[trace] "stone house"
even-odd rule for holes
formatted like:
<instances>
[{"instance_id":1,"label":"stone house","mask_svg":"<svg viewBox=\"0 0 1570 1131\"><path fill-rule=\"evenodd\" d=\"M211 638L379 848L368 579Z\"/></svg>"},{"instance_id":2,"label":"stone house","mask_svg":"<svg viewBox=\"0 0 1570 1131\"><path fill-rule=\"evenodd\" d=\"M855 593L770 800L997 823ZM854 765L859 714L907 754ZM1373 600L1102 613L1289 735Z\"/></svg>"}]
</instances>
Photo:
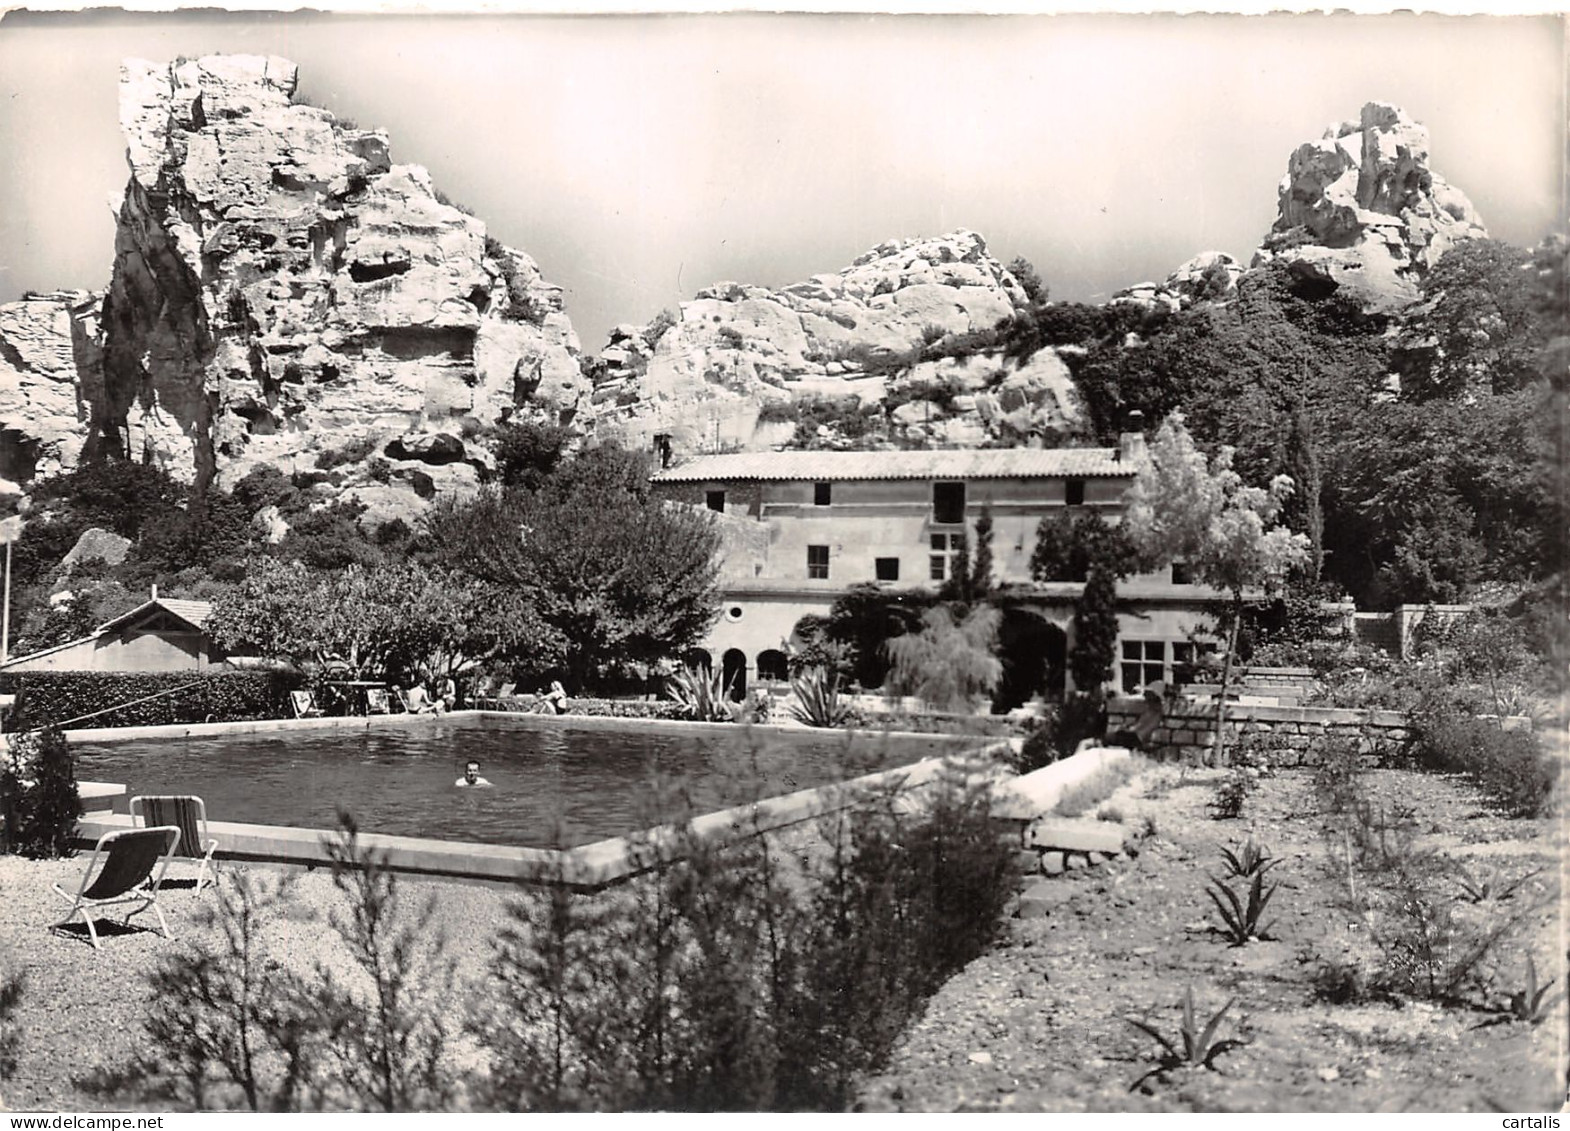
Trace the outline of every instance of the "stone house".
<instances>
[{"instance_id":1,"label":"stone house","mask_svg":"<svg viewBox=\"0 0 1570 1131\"><path fill-rule=\"evenodd\" d=\"M782 682L796 625L806 615L826 616L835 599L859 582L891 589L935 589L950 577L984 507L992 509L994 578L1002 589L1003 637L1017 646L1014 677L1035 688L1059 691L1071 686L1064 661L1073 643L1073 613L1083 582L1034 583L1029 570L1042 517L1073 508L1094 508L1115 524L1144 452L1143 434L1130 431L1116 448L749 452L698 456L654 473L651 486L658 496L716 511L724 538L721 615L693 659L722 665L727 683ZM1184 581L1180 569L1130 578L1119 585L1118 684L1128 690L1173 675L1173 666L1192 659L1191 635L1208 623L1202 608L1219 593Z\"/></svg>"}]
</instances>

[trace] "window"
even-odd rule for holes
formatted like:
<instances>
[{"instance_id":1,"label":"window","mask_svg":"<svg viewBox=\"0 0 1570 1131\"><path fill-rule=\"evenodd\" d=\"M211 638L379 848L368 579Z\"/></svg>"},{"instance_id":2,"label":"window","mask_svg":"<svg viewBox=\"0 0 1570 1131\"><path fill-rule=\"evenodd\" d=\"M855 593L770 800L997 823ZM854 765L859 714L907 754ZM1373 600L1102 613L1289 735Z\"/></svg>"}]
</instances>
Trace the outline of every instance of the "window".
<instances>
[{"instance_id":1,"label":"window","mask_svg":"<svg viewBox=\"0 0 1570 1131\"><path fill-rule=\"evenodd\" d=\"M1173 646L1173 669L1172 676L1173 682L1182 683L1188 683L1193 681L1193 671L1196 658L1196 650L1194 644L1186 642L1176 642Z\"/></svg>"},{"instance_id":2,"label":"window","mask_svg":"<svg viewBox=\"0 0 1570 1131\"><path fill-rule=\"evenodd\" d=\"M933 522L944 524L958 524L965 521L965 484L961 482L939 482L933 484Z\"/></svg>"},{"instance_id":3,"label":"window","mask_svg":"<svg viewBox=\"0 0 1570 1131\"><path fill-rule=\"evenodd\" d=\"M814 506L827 506L831 505L831 484L828 482L817 482L814 486Z\"/></svg>"},{"instance_id":4,"label":"window","mask_svg":"<svg viewBox=\"0 0 1570 1131\"><path fill-rule=\"evenodd\" d=\"M827 579L829 575L829 547L825 545L808 545L807 550L807 575L809 579Z\"/></svg>"},{"instance_id":5,"label":"window","mask_svg":"<svg viewBox=\"0 0 1570 1131\"><path fill-rule=\"evenodd\" d=\"M899 570L900 560L896 557L880 557L875 559L875 576L878 581L897 581L899 577Z\"/></svg>"},{"instance_id":6,"label":"window","mask_svg":"<svg viewBox=\"0 0 1570 1131\"><path fill-rule=\"evenodd\" d=\"M1173 585L1191 584L1191 574L1186 562L1173 562L1171 568L1171 578Z\"/></svg>"},{"instance_id":7,"label":"window","mask_svg":"<svg viewBox=\"0 0 1570 1131\"><path fill-rule=\"evenodd\" d=\"M957 565L957 560L964 554L965 535L961 533L939 533L930 535L930 579L936 581L946 581L953 575Z\"/></svg>"},{"instance_id":8,"label":"window","mask_svg":"<svg viewBox=\"0 0 1570 1131\"><path fill-rule=\"evenodd\" d=\"M726 493L724 490L710 490L706 492L706 502L708 509L718 512L723 513L725 509Z\"/></svg>"},{"instance_id":9,"label":"window","mask_svg":"<svg viewBox=\"0 0 1570 1131\"><path fill-rule=\"evenodd\" d=\"M1065 481L1065 501L1067 506L1080 506L1084 504L1085 496L1085 480L1076 478L1072 478Z\"/></svg>"},{"instance_id":10,"label":"window","mask_svg":"<svg viewBox=\"0 0 1570 1131\"><path fill-rule=\"evenodd\" d=\"M788 657L784 652L777 649L768 649L759 653L756 659L757 680L768 682L785 682L789 680L788 667Z\"/></svg>"},{"instance_id":11,"label":"window","mask_svg":"<svg viewBox=\"0 0 1570 1131\"><path fill-rule=\"evenodd\" d=\"M1126 640L1122 642L1121 686L1124 693L1133 693L1144 685L1165 680L1166 641L1157 640Z\"/></svg>"}]
</instances>

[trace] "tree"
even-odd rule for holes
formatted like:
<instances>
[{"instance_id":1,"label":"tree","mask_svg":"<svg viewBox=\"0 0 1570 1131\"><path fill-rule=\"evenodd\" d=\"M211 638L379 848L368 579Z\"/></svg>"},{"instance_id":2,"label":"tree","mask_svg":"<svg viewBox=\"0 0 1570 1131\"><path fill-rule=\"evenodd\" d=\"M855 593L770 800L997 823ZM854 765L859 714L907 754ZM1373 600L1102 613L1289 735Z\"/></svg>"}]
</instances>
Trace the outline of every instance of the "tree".
<instances>
[{"instance_id":1,"label":"tree","mask_svg":"<svg viewBox=\"0 0 1570 1131\"><path fill-rule=\"evenodd\" d=\"M993 536L994 520L991 504L987 503L983 507L976 523L975 532L976 549L969 576L970 597L974 600L985 600L995 587L993 556Z\"/></svg>"},{"instance_id":2,"label":"tree","mask_svg":"<svg viewBox=\"0 0 1570 1131\"><path fill-rule=\"evenodd\" d=\"M957 622L949 607L937 606L924 613L922 630L891 639L886 646L892 663L886 686L891 694L916 695L940 710L971 710L979 697L991 695L1002 676L1002 662L994 655L1001 615L992 605L979 605Z\"/></svg>"},{"instance_id":3,"label":"tree","mask_svg":"<svg viewBox=\"0 0 1570 1131\"><path fill-rule=\"evenodd\" d=\"M1306 563L1310 550L1307 537L1272 524L1293 487L1290 478L1278 475L1267 489L1248 487L1232 468L1232 449L1224 447L1209 461L1189 434L1180 413L1165 419L1149 447L1149 459L1140 469L1129 492L1123 527L1143 569L1152 569L1176 560L1184 561L1196 581L1227 593L1231 607L1226 619L1227 646L1217 703L1216 762L1224 761L1226 699L1244 602L1250 591L1274 589L1284 583L1289 571Z\"/></svg>"},{"instance_id":4,"label":"tree","mask_svg":"<svg viewBox=\"0 0 1570 1131\"><path fill-rule=\"evenodd\" d=\"M1127 576L1132 566L1130 549L1121 527L1110 525L1098 511L1084 510L1074 513L1064 509L1043 517L1038 525L1030 566L1033 580L1043 583L1087 580L1094 567L1110 570L1117 579Z\"/></svg>"},{"instance_id":5,"label":"tree","mask_svg":"<svg viewBox=\"0 0 1570 1131\"><path fill-rule=\"evenodd\" d=\"M468 501L438 505L427 518L431 542L440 561L494 584L519 590L562 641L562 663L574 690L614 671L675 656L698 644L717 615L720 535L710 511L650 497L645 456L606 445L566 459L536 490L487 490Z\"/></svg>"},{"instance_id":6,"label":"tree","mask_svg":"<svg viewBox=\"0 0 1570 1131\"><path fill-rule=\"evenodd\" d=\"M507 654L555 656L561 645L523 595L450 571L405 564L368 570L356 566L340 571L313 571L302 563L260 558L249 562L245 579L215 601L207 629L222 646L230 650L249 649L304 665L346 664L355 678L416 672L428 675L459 675L490 659Z\"/></svg>"},{"instance_id":7,"label":"tree","mask_svg":"<svg viewBox=\"0 0 1570 1131\"><path fill-rule=\"evenodd\" d=\"M1403 398L1421 401L1475 394L1503 394L1524 388L1537 377L1537 359L1547 336L1534 300L1532 253L1492 239L1471 239L1458 242L1440 258L1421 283L1424 301L1410 317L1393 357L1394 367L1401 377Z\"/></svg>"},{"instance_id":8,"label":"tree","mask_svg":"<svg viewBox=\"0 0 1570 1131\"><path fill-rule=\"evenodd\" d=\"M1023 256L1017 256L1010 262L1008 269L1025 292L1033 308L1045 307L1049 300L1049 288L1032 263Z\"/></svg>"},{"instance_id":9,"label":"tree","mask_svg":"<svg viewBox=\"0 0 1570 1131\"><path fill-rule=\"evenodd\" d=\"M1116 585L1117 576L1110 568L1098 567L1091 570L1083 591L1076 604L1074 619L1075 646L1069 656L1069 670L1078 691L1099 698L1105 684L1113 678L1113 664L1118 633Z\"/></svg>"}]
</instances>

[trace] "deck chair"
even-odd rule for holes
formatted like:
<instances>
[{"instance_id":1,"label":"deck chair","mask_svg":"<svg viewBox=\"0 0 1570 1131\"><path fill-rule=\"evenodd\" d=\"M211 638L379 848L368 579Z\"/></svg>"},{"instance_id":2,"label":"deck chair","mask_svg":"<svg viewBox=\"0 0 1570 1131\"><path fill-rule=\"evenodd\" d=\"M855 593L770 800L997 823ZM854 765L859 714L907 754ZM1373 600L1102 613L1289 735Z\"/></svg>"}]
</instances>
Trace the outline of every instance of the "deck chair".
<instances>
[{"instance_id":1,"label":"deck chair","mask_svg":"<svg viewBox=\"0 0 1570 1131\"><path fill-rule=\"evenodd\" d=\"M132 903L137 905L125 915L127 925L131 917L150 907L155 911L165 938L173 938L157 901L158 889L181 835L178 826L120 830L106 834L98 840L77 892L73 897L56 882L51 888L72 906L66 917L51 927L54 932L70 923L79 912L84 918L93 949L101 949L92 912L109 906Z\"/></svg>"},{"instance_id":2,"label":"deck chair","mask_svg":"<svg viewBox=\"0 0 1570 1131\"><path fill-rule=\"evenodd\" d=\"M506 709L507 701L511 699L517 686L514 682L506 682L501 685L500 689L493 694L488 694L480 700L481 704L492 709Z\"/></svg>"},{"instance_id":3,"label":"deck chair","mask_svg":"<svg viewBox=\"0 0 1570 1131\"><path fill-rule=\"evenodd\" d=\"M367 714L390 714L390 708L388 692L385 688L366 689L365 696Z\"/></svg>"},{"instance_id":4,"label":"deck chair","mask_svg":"<svg viewBox=\"0 0 1570 1131\"><path fill-rule=\"evenodd\" d=\"M298 689L290 692L290 698L297 718L320 717L325 713L315 702L313 694L309 689Z\"/></svg>"},{"instance_id":5,"label":"deck chair","mask_svg":"<svg viewBox=\"0 0 1570 1131\"><path fill-rule=\"evenodd\" d=\"M151 795L132 797L128 807L134 822L139 816L144 827L173 826L179 828L181 835L174 854L181 857L199 861L194 891L200 892L204 882L213 883L216 879L208 874L218 842L209 836L203 799L193 795Z\"/></svg>"}]
</instances>

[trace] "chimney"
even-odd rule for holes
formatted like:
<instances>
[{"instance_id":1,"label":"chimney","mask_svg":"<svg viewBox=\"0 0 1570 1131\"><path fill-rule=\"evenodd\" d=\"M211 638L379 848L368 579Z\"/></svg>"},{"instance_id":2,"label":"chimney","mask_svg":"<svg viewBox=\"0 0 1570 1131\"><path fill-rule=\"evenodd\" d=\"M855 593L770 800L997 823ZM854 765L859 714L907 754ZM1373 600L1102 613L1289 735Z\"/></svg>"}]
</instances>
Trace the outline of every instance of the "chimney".
<instances>
[{"instance_id":1,"label":"chimney","mask_svg":"<svg viewBox=\"0 0 1570 1131\"><path fill-rule=\"evenodd\" d=\"M1129 463L1136 462L1144 458L1146 450L1144 431L1144 414L1136 409L1128 413L1125 423L1125 428L1119 438L1119 448L1117 458L1119 462Z\"/></svg>"},{"instance_id":2,"label":"chimney","mask_svg":"<svg viewBox=\"0 0 1570 1131\"><path fill-rule=\"evenodd\" d=\"M154 601L158 600L158 590L155 582L151 586L150 599Z\"/></svg>"}]
</instances>

